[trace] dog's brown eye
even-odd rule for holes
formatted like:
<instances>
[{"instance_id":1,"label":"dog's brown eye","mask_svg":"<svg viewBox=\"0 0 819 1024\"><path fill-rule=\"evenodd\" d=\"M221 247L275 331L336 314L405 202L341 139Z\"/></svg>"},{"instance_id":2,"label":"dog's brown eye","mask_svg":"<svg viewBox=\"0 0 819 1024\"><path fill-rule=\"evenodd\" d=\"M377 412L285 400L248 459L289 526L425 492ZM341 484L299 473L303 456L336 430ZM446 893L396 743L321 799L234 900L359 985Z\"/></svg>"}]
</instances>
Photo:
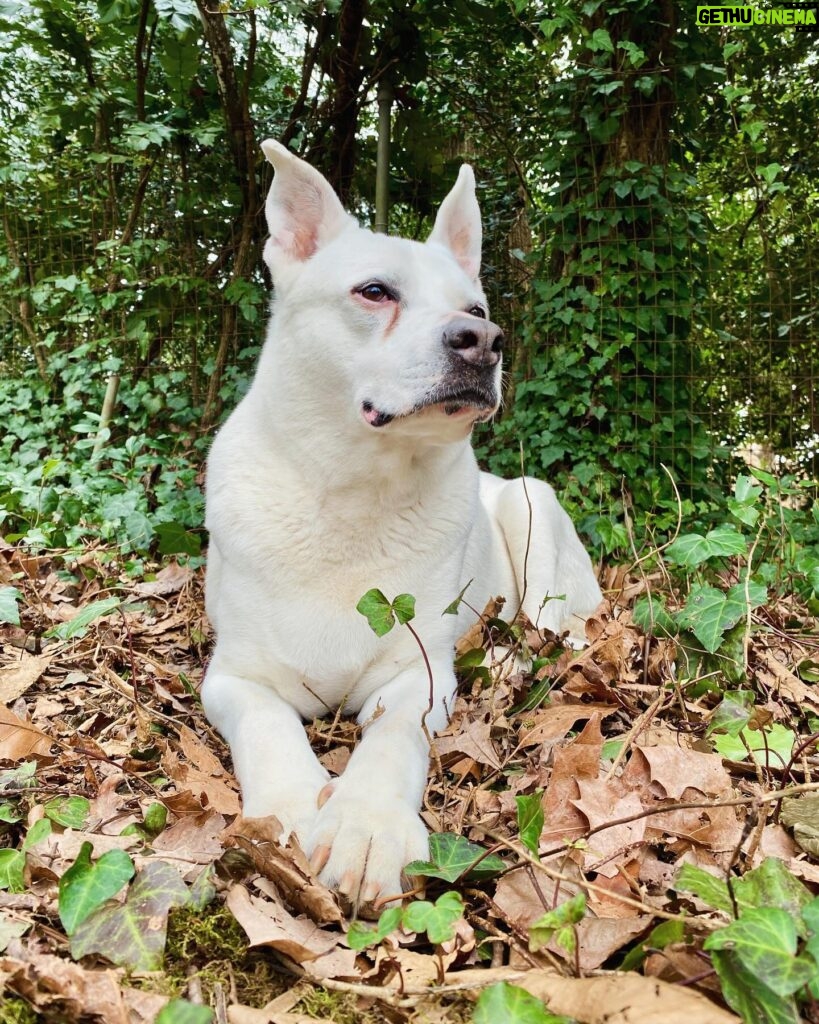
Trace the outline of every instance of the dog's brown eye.
<instances>
[{"instance_id":1,"label":"dog's brown eye","mask_svg":"<svg viewBox=\"0 0 819 1024\"><path fill-rule=\"evenodd\" d=\"M479 318L486 319L487 315L486 310L482 306L476 305L467 310L469 314Z\"/></svg>"},{"instance_id":2,"label":"dog's brown eye","mask_svg":"<svg viewBox=\"0 0 819 1024\"><path fill-rule=\"evenodd\" d=\"M378 282L372 282L357 289L358 294L369 301L378 303L395 298L386 286Z\"/></svg>"}]
</instances>

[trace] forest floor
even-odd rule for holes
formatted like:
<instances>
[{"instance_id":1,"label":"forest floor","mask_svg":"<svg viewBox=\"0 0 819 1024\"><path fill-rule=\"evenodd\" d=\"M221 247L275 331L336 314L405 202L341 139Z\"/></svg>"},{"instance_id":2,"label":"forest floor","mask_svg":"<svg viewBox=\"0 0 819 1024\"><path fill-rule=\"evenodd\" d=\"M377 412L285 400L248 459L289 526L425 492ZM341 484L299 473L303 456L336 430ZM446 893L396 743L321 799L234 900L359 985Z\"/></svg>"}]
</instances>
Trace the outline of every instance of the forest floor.
<instances>
[{"instance_id":1,"label":"forest floor","mask_svg":"<svg viewBox=\"0 0 819 1024\"><path fill-rule=\"evenodd\" d=\"M301 1024L306 1021L555 1021L525 1000L529 991L555 1014L587 1022L735 1021L703 941L732 920L732 907L697 883L705 871L734 902L734 888L725 885L774 860L812 893L819 884L815 826L798 809L816 796L819 638L816 621L791 601L757 609L743 639L743 685L756 695L748 729L715 728L715 712L726 715L725 685L708 686L707 674L688 673L676 640L647 634L631 622L634 599L654 590L673 603L673 588L664 573L612 568L602 580L607 600L588 624L589 646L578 653L523 623L510 635L498 620L474 629L461 644L462 687L450 726L436 741L422 814L435 839L420 923L382 919L380 931L353 942L337 899L314 880L300 850L278 845L273 821L243 819L227 747L205 720L198 696L210 640L202 602L203 571L175 563L128 565L103 547L80 555L32 554L0 543L0 584L18 588L20 622L0 624L0 982L6 988L0 1021L229 1021L233 1024ZM341 717L309 724L309 738L329 771L341 773L358 734L355 723ZM467 651L511 642L535 662L534 676L500 653L489 673Z\"/></svg>"}]
</instances>

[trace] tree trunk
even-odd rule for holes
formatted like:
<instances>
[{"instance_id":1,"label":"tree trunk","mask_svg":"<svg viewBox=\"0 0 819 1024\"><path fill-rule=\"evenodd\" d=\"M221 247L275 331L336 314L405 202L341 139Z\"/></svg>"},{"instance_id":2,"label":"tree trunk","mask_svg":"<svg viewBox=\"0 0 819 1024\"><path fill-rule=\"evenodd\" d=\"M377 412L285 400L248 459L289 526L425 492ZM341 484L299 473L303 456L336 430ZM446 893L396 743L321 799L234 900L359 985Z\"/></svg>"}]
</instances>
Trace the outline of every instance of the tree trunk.
<instances>
[{"instance_id":1,"label":"tree trunk","mask_svg":"<svg viewBox=\"0 0 819 1024\"><path fill-rule=\"evenodd\" d=\"M255 54L256 22L252 11L248 14L251 33L244 84L240 82L223 13L211 10L205 0L196 0L210 54L226 124L235 180L242 195L242 209L230 280L249 277L256 262L262 230L260 219L262 212L256 175L256 143L255 132L249 109L248 90L253 71L253 59ZM220 334L215 367L208 384L202 426L212 427L220 411L219 390L230 350L236 344L238 324L238 308L226 300L222 306Z\"/></svg>"}]
</instances>

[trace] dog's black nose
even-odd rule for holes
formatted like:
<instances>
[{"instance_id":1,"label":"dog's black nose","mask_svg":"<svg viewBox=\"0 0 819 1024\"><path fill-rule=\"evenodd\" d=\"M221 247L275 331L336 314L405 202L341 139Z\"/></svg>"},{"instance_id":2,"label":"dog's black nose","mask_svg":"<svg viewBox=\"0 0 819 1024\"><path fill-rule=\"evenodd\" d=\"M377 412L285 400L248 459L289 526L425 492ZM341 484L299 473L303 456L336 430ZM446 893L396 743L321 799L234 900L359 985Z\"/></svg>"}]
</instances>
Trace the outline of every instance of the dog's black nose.
<instances>
[{"instance_id":1,"label":"dog's black nose","mask_svg":"<svg viewBox=\"0 0 819 1024\"><path fill-rule=\"evenodd\" d=\"M455 317L447 323L442 336L443 344L468 363L480 366L494 366L500 361L504 338L501 328L492 322L472 316L466 315Z\"/></svg>"}]
</instances>

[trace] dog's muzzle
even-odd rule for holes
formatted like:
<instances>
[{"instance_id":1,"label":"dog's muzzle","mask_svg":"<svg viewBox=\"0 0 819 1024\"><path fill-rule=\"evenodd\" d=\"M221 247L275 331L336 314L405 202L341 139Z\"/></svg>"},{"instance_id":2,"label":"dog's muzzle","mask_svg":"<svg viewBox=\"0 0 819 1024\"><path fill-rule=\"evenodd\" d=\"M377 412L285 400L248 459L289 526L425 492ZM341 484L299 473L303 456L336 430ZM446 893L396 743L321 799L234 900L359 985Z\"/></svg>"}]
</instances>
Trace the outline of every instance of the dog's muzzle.
<instances>
[{"instance_id":1,"label":"dog's muzzle","mask_svg":"<svg viewBox=\"0 0 819 1024\"><path fill-rule=\"evenodd\" d=\"M494 367L500 362L505 337L500 327L489 320L469 315L453 317L445 326L442 337L443 344L452 354L472 367Z\"/></svg>"},{"instance_id":2,"label":"dog's muzzle","mask_svg":"<svg viewBox=\"0 0 819 1024\"><path fill-rule=\"evenodd\" d=\"M499 403L499 365L501 361L504 338L501 328L490 321L470 315L457 315L447 322L441 334L441 341L446 354L446 367L439 382L409 409L394 413L379 408L367 399L362 404L362 416L368 424L377 428L385 426L394 420L406 418L425 409L437 406L448 416L471 412L473 421L485 421L493 415Z\"/></svg>"}]
</instances>

